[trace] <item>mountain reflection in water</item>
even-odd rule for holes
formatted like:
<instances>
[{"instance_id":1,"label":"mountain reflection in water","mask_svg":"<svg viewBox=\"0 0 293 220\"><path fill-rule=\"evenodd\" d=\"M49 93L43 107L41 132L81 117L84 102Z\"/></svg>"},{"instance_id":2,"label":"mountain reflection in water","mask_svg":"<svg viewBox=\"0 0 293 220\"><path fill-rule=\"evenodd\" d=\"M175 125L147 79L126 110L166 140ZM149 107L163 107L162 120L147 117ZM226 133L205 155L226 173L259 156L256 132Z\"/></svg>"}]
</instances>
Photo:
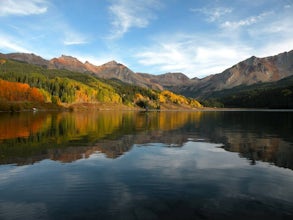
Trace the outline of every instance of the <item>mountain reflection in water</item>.
<instances>
[{"instance_id":1,"label":"mountain reflection in water","mask_svg":"<svg viewBox=\"0 0 293 220\"><path fill-rule=\"evenodd\" d=\"M271 112L267 111L257 112L232 111L220 112L114 112L61 113L37 113L0 114L0 219L40 219L44 220L83 219L216 219L293 219L293 189L292 112Z\"/></svg>"},{"instance_id":2,"label":"mountain reflection in water","mask_svg":"<svg viewBox=\"0 0 293 220\"><path fill-rule=\"evenodd\" d=\"M88 157L93 154L99 152L104 154L109 158L116 158L122 156L125 152L130 151L134 144L155 143L163 143L170 147L180 147L190 140L203 141L221 144L225 150L239 153L240 157L247 158L252 165L259 161L268 162L278 166L293 169L293 136L293 112L247 112L243 111L209 112L119 112L107 112L83 113L39 113L0 114L0 164L13 164L22 165L29 164L46 159L60 161L65 163Z\"/></svg>"}]
</instances>

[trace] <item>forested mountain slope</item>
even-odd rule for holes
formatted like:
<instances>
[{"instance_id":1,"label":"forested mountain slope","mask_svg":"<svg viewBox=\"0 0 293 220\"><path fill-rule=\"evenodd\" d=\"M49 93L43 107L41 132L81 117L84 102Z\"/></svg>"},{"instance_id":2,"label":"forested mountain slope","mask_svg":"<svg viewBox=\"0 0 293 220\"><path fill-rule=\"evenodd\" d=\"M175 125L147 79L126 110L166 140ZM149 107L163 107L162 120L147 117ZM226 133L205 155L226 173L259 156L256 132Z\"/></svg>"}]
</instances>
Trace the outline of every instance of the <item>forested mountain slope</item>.
<instances>
[{"instance_id":1,"label":"forested mountain slope","mask_svg":"<svg viewBox=\"0 0 293 220\"><path fill-rule=\"evenodd\" d=\"M2 83L12 82L27 86L43 96L44 99L32 100L36 102L51 103L59 105L67 106L80 103L105 103L125 105L131 107L138 107L154 109L160 109L169 104L175 108L177 107L192 108L202 107L200 106L202 105L195 100L178 95L168 91L157 91L122 82L119 80L101 79L92 73L84 73L76 72L64 69L51 69L46 66L35 65L24 62L1 58L0 61L0 77ZM32 101L29 97L21 99L11 99L5 96L0 97L0 102L5 103L9 102ZM15 92L14 96L17 96L17 86L13 86ZM5 87L0 87L0 93L4 93Z\"/></svg>"},{"instance_id":2,"label":"forested mountain slope","mask_svg":"<svg viewBox=\"0 0 293 220\"><path fill-rule=\"evenodd\" d=\"M229 107L261 108L287 109L293 109L293 76L290 76L276 82L262 83L255 84L248 86L240 86L229 89L224 90L211 93L202 101L206 106Z\"/></svg>"}]
</instances>

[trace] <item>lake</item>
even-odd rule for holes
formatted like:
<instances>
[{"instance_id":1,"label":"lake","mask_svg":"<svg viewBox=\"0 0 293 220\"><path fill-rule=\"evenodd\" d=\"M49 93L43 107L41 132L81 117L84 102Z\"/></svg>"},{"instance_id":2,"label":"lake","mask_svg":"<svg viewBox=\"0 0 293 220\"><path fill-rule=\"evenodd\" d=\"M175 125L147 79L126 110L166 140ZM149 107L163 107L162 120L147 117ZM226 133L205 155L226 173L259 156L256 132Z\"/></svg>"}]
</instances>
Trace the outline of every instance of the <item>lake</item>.
<instances>
[{"instance_id":1,"label":"lake","mask_svg":"<svg viewBox=\"0 0 293 220\"><path fill-rule=\"evenodd\" d=\"M0 219L127 219L236 219L292 219L293 215L293 111L209 111L187 112L109 112L59 113L36 112L32 113L0 114Z\"/></svg>"}]
</instances>

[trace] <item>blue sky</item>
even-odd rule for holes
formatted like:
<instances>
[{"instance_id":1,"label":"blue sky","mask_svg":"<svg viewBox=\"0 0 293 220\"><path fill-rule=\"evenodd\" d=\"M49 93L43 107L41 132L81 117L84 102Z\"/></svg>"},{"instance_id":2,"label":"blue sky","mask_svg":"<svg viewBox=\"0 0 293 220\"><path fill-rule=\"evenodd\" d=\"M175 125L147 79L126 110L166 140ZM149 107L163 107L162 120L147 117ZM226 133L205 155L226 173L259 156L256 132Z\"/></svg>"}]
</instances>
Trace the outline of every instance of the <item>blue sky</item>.
<instances>
[{"instance_id":1,"label":"blue sky","mask_svg":"<svg viewBox=\"0 0 293 220\"><path fill-rule=\"evenodd\" d=\"M19 52L34 53L48 59L61 56L62 54L76 57L83 62L88 61L96 65L100 65L109 61L115 60L126 65L135 72L144 72L154 74L162 74L168 72L182 72L190 77L202 77L220 72L253 55L260 57L273 55L293 49L293 0L152 0L0 0L0 53Z\"/></svg>"}]
</instances>

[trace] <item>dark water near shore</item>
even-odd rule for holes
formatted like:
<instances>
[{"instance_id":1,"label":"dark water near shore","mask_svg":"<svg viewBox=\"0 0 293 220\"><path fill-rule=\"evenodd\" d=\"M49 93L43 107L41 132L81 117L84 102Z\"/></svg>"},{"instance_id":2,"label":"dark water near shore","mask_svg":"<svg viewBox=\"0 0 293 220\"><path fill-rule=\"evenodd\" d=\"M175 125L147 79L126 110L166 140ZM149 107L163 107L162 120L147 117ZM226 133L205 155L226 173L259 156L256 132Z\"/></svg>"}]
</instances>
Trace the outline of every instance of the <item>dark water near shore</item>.
<instances>
[{"instance_id":1,"label":"dark water near shore","mask_svg":"<svg viewBox=\"0 0 293 220\"><path fill-rule=\"evenodd\" d=\"M236 219L292 219L293 215L293 112L247 111L237 111L215 112L139 112L53 113L41 113L0 114L0 219L155 219Z\"/></svg>"}]
</instances>

